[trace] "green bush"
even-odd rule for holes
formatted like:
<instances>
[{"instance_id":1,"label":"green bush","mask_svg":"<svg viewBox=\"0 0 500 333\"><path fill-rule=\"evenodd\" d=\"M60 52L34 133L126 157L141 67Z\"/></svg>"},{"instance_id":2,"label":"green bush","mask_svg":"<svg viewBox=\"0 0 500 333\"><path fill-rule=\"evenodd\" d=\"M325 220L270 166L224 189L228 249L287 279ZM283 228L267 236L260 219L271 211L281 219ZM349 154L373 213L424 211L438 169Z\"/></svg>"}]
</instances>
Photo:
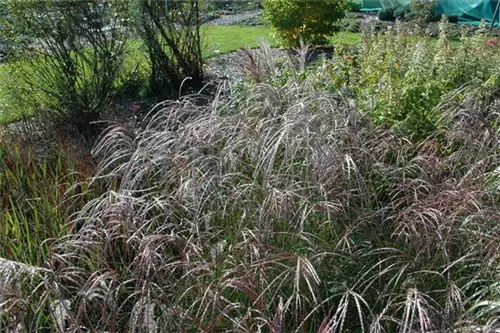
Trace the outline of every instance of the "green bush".
<instances>
[{"instance_id":1,"label":"green bush","mask_svg":"<svg viewBox=\"0 0 500 333\"><path fill-rule=\"evenodd\" d=\"M6 59L10 52L11 52L11 48L9 43L5 40L2 33L5 29L5 25L9 24L8 23L8 14L6 9L7 7L7 0L0 0L0 63L5 59Z\"/></svg>"},{"instance_id":2,"label":"green bush","mask_svg":"<svg viewBox=\"0 0 500 333\"><path fill-rule=\"evenodd\" d=\"M456 15L449 15L448 17L448 21L451 23L458 23L459 19L460 18Z\"/></svg>"},{"instance_id":3,"label":"green bush","mask_svg":"<svg viewBox=\"0 0 500 333\"><path fill-rule=\"evenodd\" d=\"M394 14L395 8L382 8L378 13L378 19L381 21L392 21L395 19Z\"/></svg>"},{"instance_id":4,"label":"green bush","mask_svg":"<svg viewBox=\"0 0 500 333\"><path fill-rule=\"evenodd\" d=\"M362 7L361 4L360 0L348 0L347 3L347 11L354 12L360 12Z\"/></svg>"},{"instance_id":5,"label":"green bush","mask_svg":"<svg viewBox=\"0 0 500 333\"><path fill-rule=\"evenodd\" d=\"M121 74L129 32L120 25L127 15L127 5L125 1L111 0L106 1L94 0L85 1L73 0L60 1L54 0L36 0L32 1L12 0L7 2L10 19L2 31L2 35L9 40L15 51L19 66L15 72L24 95L29 96L32 110L48 119L76 126L78 130L84 133L96 132L91 123L101 119L103 113L112 105L116 82Z\"/></svg>"},{"instance_id":6,"label":"green bush","mask_svg":"<svg viewBox=\"0 0 500 333\"><path fill-rule=\"evenodd\" d=\"M379 20L384 21L391 21L404 18L411 21L416 21L422 23L434 22L439 21L440 17L436 12L438 1L434 0L411 0L409 6L402 6L398 3L393 1L388 1L384 7L379 11L378 16Z\"/></svg>"},{"instance_id":7,"label":"green bush","mask_svg":"<svg viewBox=\"0 0 500 333\"><path fill-rule=\"evenodd\" d=\"M287 46L299 46L301 38L304 42L316 45L321 45L328 43L326 36L331 35L338 30L337 22L345 16L346 2L342 0L310 1L274 0L263 0L264 14L264 18L283 40Z\"/></svg>"},{"instance_id":8,"label":"green bush","mask_svg":"<svg viewBox=\"0 0 500 333\"><path fill-rule=\"evenodd\" d=\"M200 85L203 80L203 61L200 29L201 21L201 16L198 0L184 1L168 1L168 8L167 2L151 0L135 0L134 5L136 26L145 47L150 66L149 84L151 92L164 97L178 92L181 85L185 87L195 87Z\"/></svg>"},{"instance_id":9,"label":"green bush","mask_svg":"<svg viewBox=\"0 0 500 333\"><path fill-rule=\"evenodd\" d=\"M440 115L434 111L438 105L446 100L445 95L466 84L484 82L494 75L500 65L500 57L493 55L498 48L496 41L485 43L485 29L479 29L473 37L462 37L460 46L454 46L448 38L449 25L445 18L440 24L440 36L436 44L418 29L413 32L414 37L409 37L409 32L400 27L382 34L368 33L363 36L360 58L361 58L351 76L353 80L353 88L357 92L358 106L373 115L375 122L379 125L389 125L405 135L412 135L418 138L425 138L436 130L436 120Z\"/></svg>"},{"instance_id":10,"label":"green bush","mask_svg":"<svg viewBox=\"0 0 500 333\"><path fill-rule=\"evenodd\" d=\"M396 8L393 13L394 18L400 19L406 17L404 16L410 12L410 8L407 6L400 6Z\"/></svg>"},{"instance_id":11,"label":"green bush","mask_svg":"<svg viewBox=\"0 0 500 333\"><path fill-rule=\"evenodd\" d=\"M405 17L410 20L421 22L432 22L439 21L440 17L436 12L436 9L438 5L438 0L410 0L409 11Z\"/></svg>"},{"instance_id":12,"label":"green bush","mask_svg":"<svg viewBox=\"0 0 500 333\"><path fill-rule=\"evenodd\" d=\"M345 18L340 21L339 23L340 31L345 32L350 32L357 33L361 31L362 29L363 23L363 19L358 17L358 15L350 13L347 13Z\"/></svg>"}]
</instances>

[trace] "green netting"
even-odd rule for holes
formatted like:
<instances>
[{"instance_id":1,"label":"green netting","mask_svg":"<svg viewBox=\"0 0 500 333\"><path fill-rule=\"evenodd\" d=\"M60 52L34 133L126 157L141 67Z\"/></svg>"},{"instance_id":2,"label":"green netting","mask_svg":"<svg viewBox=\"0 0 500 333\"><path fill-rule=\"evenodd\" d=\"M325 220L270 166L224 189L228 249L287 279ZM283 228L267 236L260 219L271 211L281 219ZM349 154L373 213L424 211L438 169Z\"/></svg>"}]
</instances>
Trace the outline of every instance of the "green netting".
<instances>
[{"instance_id":1,"label":"green netting","mask_svg":"<svg viewBox=\"0 0 500 333\"><path fill-rule=\"evenodd\" d=\"M483 19L490 23L493 19L498 0L440 0L437 9L439 14L444 14L448 16L453 15L458 16L460 22L474 24L478 24ZM361 0L361 7L363 11L375 11L384 8L404 6L409 4L410 0ZM498 15L497 13L496 24L499 24Z\"/></svg>"}]
</instances>

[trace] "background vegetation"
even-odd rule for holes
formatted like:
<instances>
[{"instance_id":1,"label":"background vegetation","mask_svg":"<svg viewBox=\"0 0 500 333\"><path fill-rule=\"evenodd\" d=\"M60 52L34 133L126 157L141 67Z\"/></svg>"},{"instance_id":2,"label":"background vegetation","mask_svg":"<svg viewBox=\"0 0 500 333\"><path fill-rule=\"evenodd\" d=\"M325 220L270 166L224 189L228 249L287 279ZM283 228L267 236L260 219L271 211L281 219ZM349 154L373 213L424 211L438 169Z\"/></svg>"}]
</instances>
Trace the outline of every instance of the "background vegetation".
<instances>
[{"instance_id":1,"label":"background vegetation","mask_svg":"<svg viewBox=\"0 0 500 333\"><path fill-rule=\"evenodd\" d=\"M189 78L188 86L201 86L203 79L203 60L200 27L201 22L199 5L199 1L169 2L162 2L154 1L136 1L134 10L137 16L139 37L143 40L148 56L150 71L149 79L151 92L165 96L165 92L171 91L180 87L185 78ZM167 4L174 8L169 9Z\"/></svg>"},{"instance_id":2,"label":"background vegetation","mask_svg":"<svg viewBox=\"0 0 500 333\"><path fill-rule=\"evenodd\" d=\"M334 24L343 17L347 6L346 2L337 0L313 1L263 0L262 4L264 9L264 16L266 20L288 46L298 46L301 39L306 43L318 45L327 43L326 35L332 35L338 27Z\"/></svg>"},{"instance_id":3,"label":"background vegetation","mask_svg":"<svg viewBox=\"0 0 500 333\"><path fill-rule=\"evenodd\" d=\"M3 30L15 52L15 57L19 59L11 73L19 84L18 93L30 97L23 100L30 109L42 114L45 119L73 124L81 132L92 131L90 124L95 121L112 105L116 83L120 75L126 51L126 42L129 36L120 26L126 14L125 2L109 1L105 5L99 1L22 1L12 0L7 2L8 19Z\"/></svg>"}]
</instances>

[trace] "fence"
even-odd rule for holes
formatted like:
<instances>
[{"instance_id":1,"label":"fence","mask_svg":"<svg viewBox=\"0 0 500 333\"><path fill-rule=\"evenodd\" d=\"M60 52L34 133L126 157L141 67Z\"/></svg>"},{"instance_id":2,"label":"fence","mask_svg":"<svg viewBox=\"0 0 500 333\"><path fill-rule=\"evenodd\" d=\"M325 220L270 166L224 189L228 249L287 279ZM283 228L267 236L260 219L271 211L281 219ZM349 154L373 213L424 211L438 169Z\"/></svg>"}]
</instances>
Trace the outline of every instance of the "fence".
<instances>
[{"instance_id":1,"label":"fence","mask_svg":"<svg viewBox=\"0 0 500 333\"><path fill-rule=\"evenodd\" d=\"M478 24L484 19L487 22L492 22L494 17L497 23L498 21L498 15L495 11L500 1L496 0L416 0L419 1L438 1L437 10L439 14L444 14L448 16L456 15L461 23ZM383 8L389 8L409 5L411 0L360 0L362 11L377 11Z\"/></svg>"}]
</instances>

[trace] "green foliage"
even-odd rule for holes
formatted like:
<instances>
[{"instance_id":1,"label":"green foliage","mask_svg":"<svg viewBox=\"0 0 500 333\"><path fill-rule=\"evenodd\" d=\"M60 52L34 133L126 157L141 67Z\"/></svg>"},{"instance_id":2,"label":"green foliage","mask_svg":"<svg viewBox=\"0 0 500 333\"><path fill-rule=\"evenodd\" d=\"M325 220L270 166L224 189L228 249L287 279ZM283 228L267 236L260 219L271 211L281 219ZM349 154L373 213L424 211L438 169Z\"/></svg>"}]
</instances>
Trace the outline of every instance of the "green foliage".
<instances>
[{"instance_id":1,"label":"green foliage","mask_svg":"<svg viewBox=\"0 0 500 333\"><path fill-rule=\"evenodd\" d=\"M448 21L451 23L458 23L459 19L457 15L449 15L448 17Z\"/></svg>"},{"instance_id":2,"label":"green foliage","mask_svg":"<svg viewBox=\"0 0 500 333\"><path fill-rule=\"evenodd\" d=\"M0 124L6 123L12 120L21 119L30 115L30 109L25 104L30 103L26 101L27 96L22 95L21 91L24 83L15 80L17 68L18 68L19 64L13 61L0 64L0 79L2 83L0 86Z\"/></svg>"},{"instance_id":3,"label":"green foliage","mask_svg":"<svg viewBox=\"0 0 500 333\"><path fill-rule=\"evenodd\" d=\"M200 103L199 95L160 103L139 128L119 124L105 131L92 152L97 169L59 147L45 155L24 148L10 136L0 140L1 227L0 270L1 294L0 325L22 331L56 330L54 305L63 304L68 331L149 332L492 332L497 330L500 299L498 236L500 231L500 169L499 41L484 39L484 25L475 37L464 37L459 46L449 43L447 22L443 19L437 44L417 30L411 35L400 26L377 35L374 31L363 35L359 51L341 39L332 54L327 53L311 65L311 50L304 42L294 55L275 58L269 44L244 52L249 79L234 89L220 89L211 103ZM82 181L90 171L95 176L88 182Z\"/></svg>"},{"instance_id":4,"label":"green foliage","mask_svg":"<svg viewBox=\"0 0 500 333\"><path fill-rule=\"evenodd\" d=\"M73 281L71 271L82 272L75 291L63 286L77 309L84 307L95 316L82 316L74 310L68 315L79 324L98 330L108 330L112 317L108 311L96 312L102 305L94 299L82 299L77 291L87 287L90 294L109 294L118 287L120 293L107 299L106 307L117 310L116 330L128 327L147 331L148 321L134 315L152 308L149 319L161 331L204 330L214 332L234 331L242 327L253 333L263 322L276 331L289 332L300 330L318 333L328 324L335 330L360 332L376 325L394 333L410 327L423 331L452 331L467 322L486 327L495 317L494 311L475 313L474 309L485 302L496 302L499 296L495 276L499 259L493 235L498 231L497 201L484 186L485 175L496 168L497 134L487 137L482 150L459 149L449 158L432 139L414 142L374 127L369 117L358 112L345 97L320 85L329 78L328 68L309 69L288 63L281 64L287 73L276 71L280 63L267 57L269 50L264 47L250 59L253 83L236 97L241 101L197 106L190 99L169 103L138 134L122 126L109 131L95 148L102 160L100 172L117 191L92 201L75 220L83 226L80 231L60 241L53 262L85 244L94 244L64 270L57 271L62 281ZM463 125L455 113L446 114L443 126L451 136L442 142L450 145ZM482 132L471 131L465 141L472 147L485 138ZM471 118L474 126L484 126L481 119ZM498 116L490 120L498 125ZM135 297L140 287L141 297Z\"/></svg>"},{"instance_id":5,"label":"green foliage","mask_svg":"<svg viewBox=\"0 0 500 333\"><path fill-rule=\"evenodd\" d=\"M345 14L346 5L345 1L339 0L315 1L268 0L263 1L264 13L264 18L284 41L289 46L299 46L301 39L308 43L315 45L321 45L327 43L326 35L332 35L338 28L336 24Z\"/></svg>"},{"instance_id":6,"label":"green foliage","mask_svg":"<svg viewBox=\"0 0 500 333\"><path fill-rule=\"evenodd\" d=\"M90 123L100 119L104 111L112 105L116 82L120 76L127 43L128 33L121 25L127 17L126 3L122 1L103 1L97 0L87 1L69 0L65 1L45 0L26 1L12 0L8 3L9 22L3 29L2 34L13 46L20 65L14 73L18 76L13 79L22 83L20 89L24 95L29 96L31 101L31 109L49 119L74 125L82 132L92 131Z\"/></svg>"},{"instance_id":7,"label":"green foliage","mask_svg":"<svg viewBox=\"0 0 500 333\"><path fill-rule=\"evenodd\" d=\"M405 17L411 10L409 6L400 6L396 8L393 13L394 18L396 18L400 19L405 18Z\"/></svg>"},{"instance_id":8,"label":"green foliage","mask_svg":"<svg viewBox=\"0 0 500 333\"><path fill-rule=\"evenodd\" d=\"M55 301L63 297L55 292L56 285L53 278L50 282L46 280L47 260L50 256L56 240L71 233L77 226L71 223L72 218L88 201L96 197L99 193L89 191L87 180L95 171L96 163L92 157L78 147L69 145L67 138L57 137L46 143L39 137L18 131L11 131L2 127L0 131L0 245L0 280L2 287L0 294L2 301L0 308L0 327L3 332L15 326L24 331L35 331L49 327L55 332L57 326L49 305ZM30 300L21 305L20 299ZM97 192L97 186L92 190ZM15 298L8 296L15 294Z\"/></svg>"},{"instance_id":9,"label":"green foliage","mask_svg":"<svg viewBox=\"0 0 500 333\"><path fill-rule=\"evenodd\" d=\"M47 258L52 241L67 234L71 226L69 222L72 215L84 206L87 200L93 197L86 187L83 181L93 173L96 165L91 157L62 143L63 138L59 138L60 143L55 143L53 148L44 147L45 151L41 153L37 152L34 142L24 142L19 139L20 135L2 131L0 138L0 244L0 258L22 262L29 265L42 266ZM70 199L67 194L76 195ZM71 189L74 185L78 188Z\"/></svg>"},{"instance_id":10,"label":"green foliage","mask_svg":"<svg viewBox=\"0 0 500 333\"><path fill-rule=\"evenodd\" d=\"M436 119L440 116L434 112L434 108L440 104L448 93L470 82L484 82L496 73L497 64L500 60L494 53L498 46L496 42L486 42L484 29L477 32L475 36L462 38L460 46L452 44L447 35L449 24L444 20L440 25L440 37L436 44L416 29L411 37L405 29L397 28L395 32L391 30L384 34L368 33L363 36L361 51L356 69L352 74L353 88L356 92L360 108L372 114L377 124L382 125L394 126L407 135L413 135L421 138L426 137L435 130Z\"/></svg>"},{"instance_id":11,"label":"green foliage","mask_svg":"<svg viewBox=\"0 0 500 333\"><path fill-rule=\"evenodd\" d=\"M6 29L5 28L5 27L8 23L8 14L6 9L7 7L7 0L0 0L0 32ZM11 47L8 41L4 40L3 34L1 32L0 34L0 63L6 59L9 55L11 52Z\"/></svg>"},{"instance_id":12,"label":"green foliage","mask_svg":"<svg viewBox=\"0 0 500 333\"><path fill-rule=\"evenodd\" d=\"M147 53L150 66L149 84L152 92L163 97L177 93L182 85L186 87L197 87L203 82L203 57L200 30L201 20L199 4L199 0L183 1L170 1L166 2L151 0L136 0L134 4L136 26Z\"/></svg>"},{"instance_id":13,"label":"green foliage","mask_svg":"<svg viewBox=\"0 0 500 333\"><path fill-rule=\"evenodd\" d=\"M348 0L347 3L347 11L354 12L360 12L362 7L361 6L361 1L359 0Z\"/></svg>"},{"instance_id":14,"label":"green foliage","mask_svg":"<svg viewBox=\"0 0 500 333\"><path fill-rule=\"evenodd\" d=\"M408 19L419 22L431 22L439 20L439 15L436 14L436 9L438 5L439 1L437 0L410 0L409 13L407 13L405 17Z\"/></svg>"},{"instance_id":15,"label":"green foliage","mask_svg":"<svg viewBox=\"0 0 500 333\"><path fill-rule=\"evenodd\" d=\"M499 302L497 234L499 230L498 195L498 139L500 124L499 106L488 97L500 84L499 74L491 77L479 87L454 91L462 97L438 106L437 140L406 136L375 126L369 113L357 109L353 86L357 86L358 65L365 69L364 54L349 56L353 49L341 44L331 60L324 57L317 66L307 67L309 49L303 45L297 55L298 62L273 57L268 44L255 51L246 50L250 79L226 97L222 91L213 103L199 105L196 97L166 102L141 130L119 125L108 130L93 150L100 162L95 179L106 183L110 190L90 201L71 221L79 227L56 241L47 260L47 279L21 297L43 301L38 295L55 279L57 286L46 295L51 300L63 293L70 323L95 331L144 331L177 332L202 331L215 332L268 330L272 332L324 332L324 328L338 332L361 332L383 328L390 333L404 331L409 327L418 331L453 331L473 327L486 331L495 325L497 308L488 306ZM402 59L406 50L388 45L403 36L394 35L371 39L374 49L383 47ZM415 67L407 81L397 81L409 85L418 81ZM392 71L395 67L380 68L380 74ZM447 51L442 37L439 48Z\"/></svg>"},{"instance_id":16,"label":"green foliage","mask_svg":"<svg viewBox=\"0 0 500 333\"><path fill-rule=\"evenodd\" d=\"M399 5L394 7L389 7L381 9L378 14L378 19L382 21L392 21L396 19L401 19L406 17L410 11L411 11L409 6L403 6Z\"/></svg>"},{"instance_id":17,"label":"green foliage","mask_svg":"<svg viewBox=\"0 0 500 333\"><path fill-rule=\"evenodd\" d=\"M382 21L391 21L395 19L394 14L395 8L390 7L388 8L381 8L378 14L378 19Z\"/></svg>"},{"instance_id":18,"label":"green foliage","mask_svg":"<svg viewBox=\"0 0 500 333\"><path fill-rule=\"evenodd\" d=\"M438 5L438 0L411 0L408 6L403 6L396 1L388 1L383 8L379 11L378 16L379 20L384 21L392 21L396 19L404 19L419 23L426 23L439 21L439 15L436 14L436 9Z\"/></svg>"}]
</instances>

